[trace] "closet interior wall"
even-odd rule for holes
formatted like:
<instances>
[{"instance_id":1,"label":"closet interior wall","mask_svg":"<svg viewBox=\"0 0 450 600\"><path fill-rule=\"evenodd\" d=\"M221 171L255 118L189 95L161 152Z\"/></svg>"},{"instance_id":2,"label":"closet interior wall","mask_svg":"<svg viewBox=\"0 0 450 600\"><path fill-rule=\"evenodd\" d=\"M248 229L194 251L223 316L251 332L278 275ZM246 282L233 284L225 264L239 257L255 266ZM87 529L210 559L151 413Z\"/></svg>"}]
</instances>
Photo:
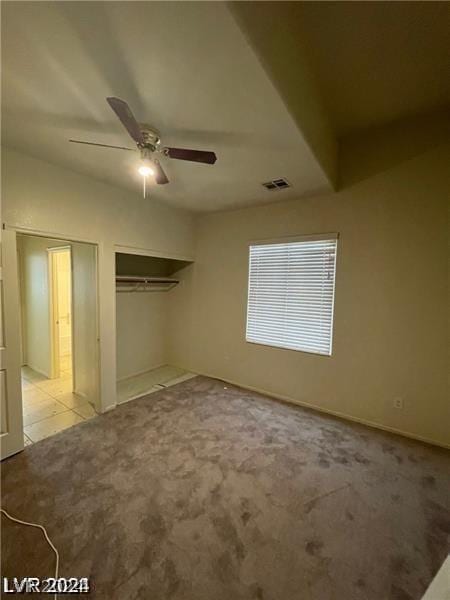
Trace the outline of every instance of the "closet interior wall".
<instances>
[{"instance_id":1,"label":"closet interior wall","mask_svg":"<svg viewBox=\"0 0 450 600\"><path fill-rule=\"evenodd\" d=\"M167 304L164 292L116 292L117 361L117 376L118 382L166 364L167 360L167 341L165 333L167 329Z\"/></svg>"},{"instance_id":2,"label":"closet interior wall","mask_svg":"<svg viewBox=\"0 0 450 600\"><path fill-rule=\"evenodd\" d=\"M118 402L124 401L124 389L128 386L133 389L132 380L162 367L166 376L170 372L167 370L169 345L168 332L169 304L168 300L171 290L147 289L139 284L136 291L119 291L121 287L116 287L116 317L117 347L116 351L117 367ZM176 278L176 272L189 263L177 260L120 253L116 253L116 276L167 278ZM169 375L178 376L178 371L171 370ZM150 376L151 381L160 381Z\"/></svg>"}]
</instances>

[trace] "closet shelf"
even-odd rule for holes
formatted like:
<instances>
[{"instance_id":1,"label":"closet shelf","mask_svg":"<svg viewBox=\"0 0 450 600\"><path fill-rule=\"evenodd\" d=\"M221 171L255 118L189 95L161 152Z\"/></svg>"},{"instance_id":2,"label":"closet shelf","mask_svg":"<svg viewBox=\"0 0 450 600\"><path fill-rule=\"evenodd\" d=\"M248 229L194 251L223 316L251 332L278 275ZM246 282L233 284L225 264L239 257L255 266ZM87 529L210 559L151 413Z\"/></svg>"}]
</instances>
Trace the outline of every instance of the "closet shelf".
<instances>
[{"instance_id":1,"label":"closet shelf","mask_svg":"<svg viewBox=\"0 0 450 600\"><path fill-rule=\"evenodd\" d=\"M179 283L179 280L165 277L139 276L116 276L116 292L139 292L162 291L168 291L174 287Z\"/></svg>"}]
</instances>

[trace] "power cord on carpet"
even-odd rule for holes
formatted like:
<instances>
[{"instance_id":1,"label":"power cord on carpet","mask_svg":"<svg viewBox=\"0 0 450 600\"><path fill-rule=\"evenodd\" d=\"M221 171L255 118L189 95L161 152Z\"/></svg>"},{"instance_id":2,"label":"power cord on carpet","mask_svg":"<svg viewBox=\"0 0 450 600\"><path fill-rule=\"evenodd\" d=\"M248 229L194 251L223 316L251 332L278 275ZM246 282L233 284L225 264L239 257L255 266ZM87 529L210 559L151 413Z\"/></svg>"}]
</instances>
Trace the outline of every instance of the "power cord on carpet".
<instances>
[{"instance_id":1,"label":"power cord on carpet","mask_svg":"<svg viewBox=\"0 0 450 600\"><path fill-rule=\"evenodd\" d=\"M58 581L59 565L59 554L56 548L50 539L45 528L41 525L24 521L11 516L7 511L0 507L1 514L2 513L9 519L14 522L28 526L35 527L41 529L44 534L46 540L51 548L55 554L56 558L55 571L55 580ZM58 594L55 592L54 596L54 600L58 600L57 599Z\"/></svg>"}]
</instances>

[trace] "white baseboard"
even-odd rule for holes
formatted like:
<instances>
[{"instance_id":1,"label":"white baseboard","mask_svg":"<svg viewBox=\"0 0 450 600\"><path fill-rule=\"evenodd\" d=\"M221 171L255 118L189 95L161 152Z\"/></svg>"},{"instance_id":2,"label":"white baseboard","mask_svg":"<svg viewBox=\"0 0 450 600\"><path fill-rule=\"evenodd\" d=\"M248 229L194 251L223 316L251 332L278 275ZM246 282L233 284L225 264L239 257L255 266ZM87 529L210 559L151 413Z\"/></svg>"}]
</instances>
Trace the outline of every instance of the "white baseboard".
<instances>
[{"instance_id":1,"label":"white baseboard","mask_svg":"<svg viewBox=\"0 0 450 600\"><path fill-rule=\"evenodd\" d=\"M37 373L47 378L47 379L51 379L50 375L46 373L32 365L28 363L22 366L25 366L31 369Z\"/></svg>"},{"instance_id":2,"label":"white baseboard","mask_svg":"<svg viewBox=\"0 0 450 600\"><path fill-rule=\"evenodd\" d=\"M213 378L247 390L256 392L274 399L287 403L303 407L319 412L377 429L426 443L435 446L441 447L446 449L450 449L450 444L423 437L411 432L401 430L375 422L363 419L337 411L326 409L310 403L298 400L288 396L273 393L263 389L251 386L232 380L221 377L213 374L199 373L207 377Z\"/></svg>"},{"instance_id":3,"label":"white baseboard","mask_svg":"<svg viewBox=\"0 0 450 600\"><path fill-rule=\"evenodd\" d=\"M411 432L401 430L378 423L336 411L320 407L307 402L301 401L288 396L273 393L263 389L247 385L234 380L228 379L218 375L207 373L197 373L197 375L201 375L222 381L241 388L261 394L279 401L307 408L314 411L330 415L345 420L361 424L373 428L391 433L446 449L450 449L450 444L448 444L424 437ZM104 412L112 410L124 402L106 408ZM176 366L193 374L193 371L184 367ZM117 381L130 378L133 376L128 376ZM138 373L143 374L148 370Z\"/></svg>"}]
</instances>

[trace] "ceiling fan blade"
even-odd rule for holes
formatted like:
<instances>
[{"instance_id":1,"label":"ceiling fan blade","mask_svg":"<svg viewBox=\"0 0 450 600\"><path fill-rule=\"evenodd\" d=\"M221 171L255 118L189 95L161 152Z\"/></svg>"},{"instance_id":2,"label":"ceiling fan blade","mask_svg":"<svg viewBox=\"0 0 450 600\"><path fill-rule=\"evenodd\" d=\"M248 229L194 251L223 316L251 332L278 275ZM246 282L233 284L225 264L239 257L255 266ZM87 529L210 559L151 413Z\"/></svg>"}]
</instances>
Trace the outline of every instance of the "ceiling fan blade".
<instances>
[{"instance_id":1,"label":"ceiling fan blade","mask_svg":"<svg viewBox=\"0 0 450 600\"><path fill-rule=\"evenodd\" d=\"M135 149L125 147L110 145L85 141L70 139L69 142L88 145L103 147L108 148L119 149L124 150L131 151L135 152L137 150Z\"/></svg>"},{"instance_id":2,"label":"ceiling fan blade","mask_svg":"<svg viewBox=\"0 0 450 600\"><path fill-rule=\"evenodd\" d=\"M162 167L158 161L154 160L154 164L156 168L155 179L156 183L162 185L160 184L165 184L169 183L169 181Z\"/></svg>"},{"instance_id":3,"label":"ceiling fan blade","mask_svg":"<svg viewBox=\"0 0 450 600\"><path fill-rule=\"evenodd\" d=\"M209 164L213 164L216 162L217 158L214 152L208 151L204 151L189 149L177 148L169 147L164 149L166 154L171 158L189 161L198 162Z\"/></svg>"},{"instance_id":4,"label":"ceiling fan blade","mask_svg":"<svg viewBox=\"0 0 450 600\"><path fill-rule=\"evenodd\" d=\"M145 141L139 125L127 103L119 98L112 97L108 97L107 102L116 114L130 135L136 143L144 145Z\"/></svg>"}]
</instances>

